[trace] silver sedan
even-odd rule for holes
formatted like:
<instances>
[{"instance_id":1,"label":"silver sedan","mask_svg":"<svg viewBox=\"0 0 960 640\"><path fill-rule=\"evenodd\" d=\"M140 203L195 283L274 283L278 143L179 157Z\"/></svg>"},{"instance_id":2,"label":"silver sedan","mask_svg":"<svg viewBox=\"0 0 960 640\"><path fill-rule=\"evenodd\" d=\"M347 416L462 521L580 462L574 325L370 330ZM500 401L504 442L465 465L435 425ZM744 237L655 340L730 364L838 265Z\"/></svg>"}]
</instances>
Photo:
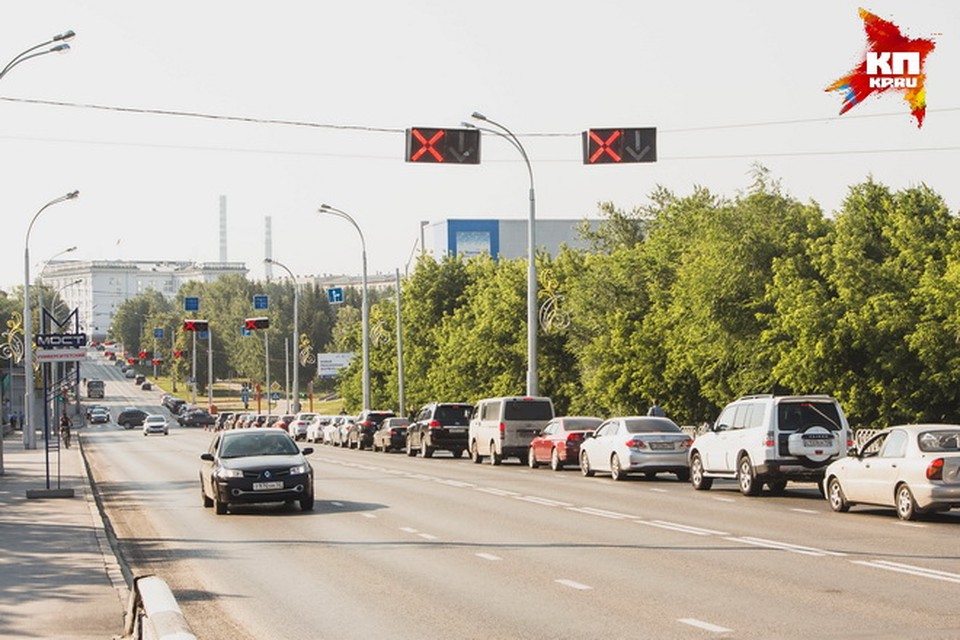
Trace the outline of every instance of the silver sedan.
<instances>
[{"instance_id":1,"label":"silver sedan","mask_svg":"<svg viewBox=\"0 0 960 640\"><path fill-rule=\"evenodd\" d=\"M924 424L892 427L884 430L866 442L863 446L828 466L824 478L824 491L832 510L845 513L853 504L868 504L895 508L898 516L903 520L914 520L917 515L925 512L942 511L960 507L960 425Z\"/></svg>"},{"instance_id":2,"label":"silver sedan","mask_svg":"<svg viewBox=\"0 0 960 640\"><path fill-rule=\"evenodd\" d=\"M663 417L633 416L608 419L592 433L587 434L580 447L580 467L584 476L592 476L598 471L608 471L614 480L623 480L629 472L640 471L650 479L660 472L674 473L680 481L689 481L689 470L687 456L692 440L671 419Z\"/></svg>"}]
</instances>

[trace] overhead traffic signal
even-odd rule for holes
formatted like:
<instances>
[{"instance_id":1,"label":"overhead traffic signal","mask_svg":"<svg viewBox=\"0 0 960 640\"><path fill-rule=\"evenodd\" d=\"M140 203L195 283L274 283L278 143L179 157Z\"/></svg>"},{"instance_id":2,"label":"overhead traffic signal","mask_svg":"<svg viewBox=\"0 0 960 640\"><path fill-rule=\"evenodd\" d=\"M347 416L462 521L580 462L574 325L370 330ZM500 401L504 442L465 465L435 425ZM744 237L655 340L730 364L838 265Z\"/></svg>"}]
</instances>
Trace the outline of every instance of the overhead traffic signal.
<instances>
[{"instance_id":1,"label":"overhead traffic signal","mask_svg":"<svg viewBox=\"0 0 960 640\"><path fill-rule=\"evenodd\" d=\"M204 332L208 330L209 324L208 320L185 319L183 325L183 331Z\"/></svg>"},{"instance_id":2,"label":"overhead traffic signal","mask_svg":"<svg viewBox=\"0 0 960 640\"><path fill-rule=\"evenodd\" d=\"M251 331L254 330L265 329L269 328L269 318L265 317L257 317L253 318L247 318L244 322L244 328Z\"/></svg>"},{"instance_id":3,"label":"overhead traffic signal","mask_svg":"<svg viewBox=\"0 0 960 640\"><path fill-rule=\"evenodd\" d=\"M405 158L406 162L425 163L480 164L480 131L476 129L458 129L414 127L406 129L406 149Z\"/></svg>"},{"instance_id":4,"label":"overhead traffic signal","mask_svg":"<svg viewBox=\"0 0 960 640\"><path fill-rule=\"evenodd\" d=\"M592 129L582 132L583 164L611 164L656 162L656 127L648 128L630 128Z\"/></svg>"}]
</instances>

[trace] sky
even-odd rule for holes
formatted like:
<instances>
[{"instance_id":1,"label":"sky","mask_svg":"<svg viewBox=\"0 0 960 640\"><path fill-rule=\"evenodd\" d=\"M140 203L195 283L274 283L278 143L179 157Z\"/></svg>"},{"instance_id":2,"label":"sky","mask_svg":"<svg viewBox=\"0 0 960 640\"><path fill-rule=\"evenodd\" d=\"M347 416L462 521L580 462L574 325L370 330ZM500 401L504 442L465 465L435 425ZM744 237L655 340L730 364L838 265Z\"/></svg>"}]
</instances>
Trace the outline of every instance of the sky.
<instances>
[{"instance_id":1,"label":"sky","mask_svg":"<svg viewBox=\"0 0 960 640\"><path fill-rule=\"evenodd\" d=\"M27 226L43 204L77 188L80 198L50 207L35 221L29 244L32 278L46 260L72 245L78 248L60 259L177 260L211 262L219 260L219 200L228 198L228 260L245 262L253 279L264 277L265 217L272 217L273 256L297 275L360 272L360 239L347 221L317 212L323 202L348 212L364 232L370 274L405 268L419 241L420 222L457 218L527 218L529 177L520 155L501 138L483 135L480 166L405 163L403 130L409 127L457 127L476 110L512 129L528 151L534 176L538 219L595 219L601 201L629 210L644 204L658 184L685 196L697 185L731 198L749 187L754 165L764 165L790 195L834 214L851 186L871 177L897 190L925 183L942 195L953 212L960 208L960 181L956 176L960 135L960 3L951 0L807 0L550 1L360 0L223 1L35 0L10 4L0 25L0 67L20 52L70 28L76 32L69 53L28 59L0 79L0 217L5 248L0 254L0 290L23 284ZM927 113L920 129L900 93L870 98L840 117L842 95L824 89L863 60L866 43L859 7L893 22L912 38L933 38L937 47L926 60ZM584 166L579 134L588 128L657 127L657 163Z\"/></svg>"}]
</instances>

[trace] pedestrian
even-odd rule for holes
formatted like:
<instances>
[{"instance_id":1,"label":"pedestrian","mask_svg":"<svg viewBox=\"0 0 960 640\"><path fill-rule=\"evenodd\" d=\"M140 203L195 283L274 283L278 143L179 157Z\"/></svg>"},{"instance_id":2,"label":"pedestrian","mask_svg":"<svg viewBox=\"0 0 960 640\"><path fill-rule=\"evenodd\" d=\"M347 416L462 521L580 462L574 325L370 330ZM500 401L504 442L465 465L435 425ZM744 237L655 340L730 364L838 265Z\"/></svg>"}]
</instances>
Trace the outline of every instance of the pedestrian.
<instances>
[{"instance_id":1,"label":"pedestrian","mask_svg":"<svg viewBox=\"0 0 960 640\"><path fill-rule=\"evenodd\" d=\"M647 413L648 416L662 417L666 417L666 413L662 407L661 408L655 398L652 405L649 409Z\"/></svg>"},{"instance_id":2,"label":"pedestrian","mask_svg":"<svg viewBox=\"0 0 960 640\"><path fill-rule=\"evenodd\" d=\"M9 417L9 422L11 427L11 431L15 431L17 427L17 414L15 413L11 413Z\"/></svg>"},{"instance_id":3,"label":"pedestrian","mask_svg":"<svg viewBox=\"0 0 960 640\"><path fill-rule=\"evenodd\" d=\"M60 420L60 436L65 448L70 448L71 424L69 417L64 414Z\"/></svg>"}]
</instances>

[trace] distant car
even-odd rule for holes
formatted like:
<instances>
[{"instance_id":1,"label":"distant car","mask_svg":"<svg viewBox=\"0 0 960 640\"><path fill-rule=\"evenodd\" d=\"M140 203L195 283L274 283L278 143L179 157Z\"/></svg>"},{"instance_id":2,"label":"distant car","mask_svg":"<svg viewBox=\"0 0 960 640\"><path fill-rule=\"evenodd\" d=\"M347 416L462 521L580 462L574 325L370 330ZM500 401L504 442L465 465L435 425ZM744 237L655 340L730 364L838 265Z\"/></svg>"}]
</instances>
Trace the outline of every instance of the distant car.
<instances>
[{"instance_id":1,"label":"distant car","mask_svg":"<svg viewBox=\"0 0 960 640\"><path fill-rule=\"evenodd\" d=\"M146 382L141 383L141 390L147 391L152 390L152 383L148 381L144 381Z\"/></svg>"},{"instance_id":2,"label":"distant car","mask_svg":"<svg viewBox=\"0 0 960 640\"><path fill-rule=\"evenodd\" d=\"M431 402L421 408L415 419L408 428L405 446L406 454L414 457L417 453L426 458L431 457L436 450L449 450L454 457L460 458L467 449L468 431L473 405L466 403Z\"/></svg>"},{"instance_id":3,"label":"distant car","mask_svg":"<svg viewBox=\"0 0 960 640\"><path fill-rule=\"evenodd\" d=\"M131 368L127 368L124 372L124 376L129 379L135 379L138 375L135 370Z\"/></svg>"},{"instance_id":4,"label":"distant car","mask_svg":"<svg viewBox=\"0 0 960 640\"><path fill-rule=\"evenodd\" d=\"M165 395L161 400L161 404L170 411L172 415L177 415L182 407L186 405L186 401L171 395Z\"/></svg>"},{"instance_id":5,"label":"distant car","mask_svg":"<svg viewBox=\"0 0 960 640\"><path fill-rule=\"evenodd\" d=\"M287 414L288 415L284 415L273 417L267 426L274 428L278 428L287 431L290 424L294 421L295 416Z\"/></svg>"},{"instance_id":6,"label":"distant car","mask_svg":"<svg viewBox=\"0 0 960 640\"><path fill-rule=\"evenodd\" d=\"M136 385L142 385L146 380L146 379L145 375L141 374L135 374L135 380L134 380Z\"/></svg>"},{"instance_id":7,"label":"distant car","mask_svg":"<svg viewBox=\"0 0 960 640\"><path fill-rule=\"evenodd\" d=\"M166 419L163 415L157 414L151 414L146 416L143 422L143 435L146 436L152 433L160 433L164 435L169 435L169 427Z\"/></svg>"},{"instance_id":8,"label":"distant car","mask_svg":"<svg viewBox=\"0 0 960 640\"><path fill-rule=\"evenodd\" d=\"M592 476L598 471L608 471L614 480L623 480L631 472L638 471L653 479L658 472L669 472L675 474L679 480L687 482L690 475L687 456L692 440L670 418L645 416L609 418L584 440L580 447L580 467L584 476Z\"/></svg>"},{"instance_id":9,"label":"distant car","mask_svg":"<svg viewBox=\"0 0 960 640\"><path fill-rule=\"evenodd\" d=\"M305 438L307 442L319 443L323 442L324 430L330 423L334 416L315 414L310 414L314 417L309 421Z\"/></svg>"},{"instance_id":10,"label":"distant car","mask_svg":"<svg viewBox=\"0 0 960 640\"><path fill-rule=\"evenodd\" d=\"M296 440L303 440L307 439L307 430L311 421L317 414L302 412L290 417L291 418L287 423L287 429L290 435Z\"/></svg>"},{"instance_id":11,"label":"distant car","mask_svg":"<svg viewBox=\"0 0 960 640\"><path fill-rule=\"evenodd\" d=\"M101 424L110 422L110 411L104 407L94 407L88 414L88 419L91 424Z\"/></svg>"},{"instance_id":12,"label":"distant car","mask_svg":"<svg viewBox=\"0 0 960 640\"><path fill-rule=\"evenodd\" d=\"M356 428L350 431L347 443L348 448L355 448L361 450L372 447L374 434L383 420L390 417L396 417L392 411L381 411L368 410L362 412L356 419Z\"/></svg>"},{"instance_id":13,"label":"distant car","mask_svg":"<svg viewBox=\"0 0 960 640\"><path fill-rule=\"evenodd\" d=\"M942 424L921 424L891 427L877 434L847 456L834 461L827 467L824 478L824 491L832 510L839 512L847 512L852 504L865 504L895 508L899 519L912 520L921 514L960 508L960 425Z\"/></svg>"},{"instance_id":14,"label":"distant car","mask_svg":"<svg viewBox=\"0 0 960 640\"><path fill-rule=\"evenodd\" d=\"M236 414L233 412L220 412L216 417L216 421L215 428L218 430L224 429L233 419Z\"/></svg>"},{"instance_id":15,"label":"distant car","mask_svg":"<svg viewBox=\"0 0 960 640\"><path fill-rule=\"evenodd\" d=\"M304 457L314 451L309 446L301 451L287 432L269 427L218 432L207 452L201 455L200 481L203 506L207 508L213 507L218 515L226 514L233 504L299 501L300 510L309 511L314 508L314 476L312 467Z\"/></svg>"},{"instance_id":16,"label":"distant car","mask_svg":"<svg viewBox=\"0 0 960 640\"><path fill-rule=\"evenodd\" d=\"M384 452L405 450L407 430L411 422L408 418L402 417L389 417L382 421L378 430L374 433L372 447L373 451L380 451Z\"/></svg>"},{"instance_id":17,"label":"distant car","mask_svg":"<svg viewBox=\"0 0 960 640\"><path fill-rule=\"evenodd\" d=\"M333 416L323 428L322 433L323 433L322 440L323 444L335 446L339 446L339 434L341 424L346 420L346 416Z\"/></svg>"},{"instance_id":18,"label":"distant car","mask_svg":"<svg viewBox=\"0 0 960 640\"><path fill-rule=\"evenodd\" d=\"M198 408L181 414L177 417L178 424L183 427L197 427L212 426L216 424L217 418L211 415L207 410Z\"/></svg>"},{"instance_id":19,"label":"distant car","mask_svg":"<svg viewBox=\"0 0 960 640\"><path fill-rule=\"evenodd\" d=\"M147 412L140 409L132 408L128 408L121 411L116 420L116 423L126 429L130 429L136 426L138 427L144 425L144 419L148 416Z\"/></svg>"},{"instance_id":20,"label":"distant car","mask_svg":"<svg viewBox=\"0 0 960 640\"><path fill-rule=\"evenodd\" d=\"M333 445L341 447L347 447L349 444L351 432L356 429L355 418L343 416L338 420L337 424L338 428L334 435Z\"/></svg>"},{"instance_id":21,"label":"distant car","mask_svg":"<svg viewBox=\"0 0 960 640\"><path fill-rule=\"evenodd\" d=\"M565 465L578 463L580 448L586 434L591 433L603 422L602 418L582 416L560 416L550 421L537 437L531 441L528 457L528 463L531 468L548 463L553 471L561 471Z\"/></svg>"},{"instance_id":22,"label":"distant car","mask_svg":"<svg viewBox=\"0 0 960 640\"><path fill-rule=\"evenodd\" d=\"M92 404L90 405L86 405L85 410L86 419L91 420L91 415L94 410L102 410L109 411L105 406L96 404Z\"/></svg>"}]
</instances>

